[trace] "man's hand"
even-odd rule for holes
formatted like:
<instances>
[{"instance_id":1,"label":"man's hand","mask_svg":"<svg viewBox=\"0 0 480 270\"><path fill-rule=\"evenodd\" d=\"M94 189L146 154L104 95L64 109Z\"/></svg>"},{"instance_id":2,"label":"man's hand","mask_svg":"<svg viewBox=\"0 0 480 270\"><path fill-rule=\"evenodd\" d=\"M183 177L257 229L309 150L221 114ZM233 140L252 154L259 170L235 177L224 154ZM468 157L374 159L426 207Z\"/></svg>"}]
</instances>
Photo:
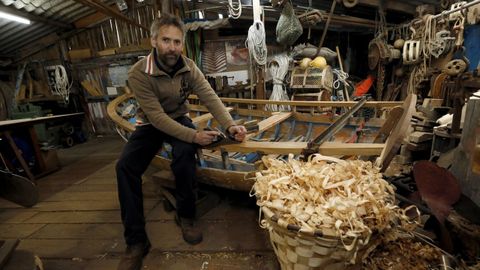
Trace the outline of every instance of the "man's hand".
<instances>
[{"instance_id":1,"label":"man's hand","mask_svg":"<svg viewBox=\"0 0 480 270\"><path fill-rule=\"evenodd\" d=\"M210 144L215 140L218 135L220 135L219 132L215 131L198 131L195 135L193 142L202 146L204 146Z\"/></svg>"},{"instance_id":2,"label":"man's hand","mask_svg":"<svg viewBox=\"0 0 480 270\"><path fill-rule=\"evenodd\" d=\"M247 131L245 127L242 125L233 125L228 128L228 133L232 136L233 136L235 140L240 142L244 141Z\"/></svg>"}]
</instances>

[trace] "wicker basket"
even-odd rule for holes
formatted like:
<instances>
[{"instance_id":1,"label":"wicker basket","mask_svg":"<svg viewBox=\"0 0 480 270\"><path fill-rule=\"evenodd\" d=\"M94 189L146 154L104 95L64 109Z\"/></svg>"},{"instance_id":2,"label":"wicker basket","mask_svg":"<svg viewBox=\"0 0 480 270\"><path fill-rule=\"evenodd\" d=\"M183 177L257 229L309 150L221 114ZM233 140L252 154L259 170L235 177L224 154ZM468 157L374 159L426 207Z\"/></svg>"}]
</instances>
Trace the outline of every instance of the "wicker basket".
<instances>
[{"instance_id":1,"label":"wicker basket","mask_svg":"<svg viewBox=\"0 0 480 270\"><path fill-rule=\"evenodd\" d=\"M266 227L268 228L271 243L279 261L282 270L343 270L356 268L354 262L358 253L367 249L367 246L359 247L358 241L353 244L353 249L349 251L345 249L344 245L351 245L354 240L341 240L339 237L326 235L318 231L310 232L306 232L296 225L288 224L284 221L278 219L270 209L262 206L262 211L265 216Z\"/></svg>"}]
</instances>

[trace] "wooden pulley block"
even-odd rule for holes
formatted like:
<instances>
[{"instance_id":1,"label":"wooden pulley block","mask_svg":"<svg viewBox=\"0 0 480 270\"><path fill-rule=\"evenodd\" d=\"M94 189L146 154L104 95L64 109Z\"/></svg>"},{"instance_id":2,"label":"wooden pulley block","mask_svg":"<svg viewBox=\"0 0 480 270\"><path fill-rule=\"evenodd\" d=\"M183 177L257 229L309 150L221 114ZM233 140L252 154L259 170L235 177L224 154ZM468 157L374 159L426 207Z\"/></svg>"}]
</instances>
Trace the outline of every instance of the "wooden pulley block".
<instances>
[{"instance_id":1,"label":"wooden pulley block","mask_svg":"<svg viewBox=\"0 0 480 270\"><path fill-rule=\"evenodd\" d=\"M450 0L441 0L440 3L440 4L443 9L447 9L450 5Z\"/></svg>"},{"instance_id":2,"label":"wooden pulley block","mask_svg":"<svg viewBox=\"0 0 480 270\"><path fill-rule=\"evenodd\" d=\"M467 15L467 23L471 25L474 25L480 22L480 4L476 4L468 8Z\"/></svg>"},{"instance_id":3,"label":"wooden pulley block","mask_svg":"<svg viewBox=\"0 0 480 270\"><path fill-rule=\"evenodd\" d=\"M462 17L464 17L461 10L454 12L450 14L449 15L449 19L450 21L454 21ZM451 11L461 7L467 3L466 1L462 1L455 3L451 5L450 9Z\"/></svg>"},{"instance_id":4,"label":"wooden pulley block","mask_svg":"<svg viewBox=\"0 0 480 270\"><path fill-rule=\"evenodd\" d=\"M416 40L408 40L404 42L403 53L403 63L408 65L417 63L420 59L421 53L420 55L421 49L421 45L420 41Z\"/></svg>"},{"instance_id":5,"label":"wooden pulley block","mask_svg":"<svg viewBox=\"0 0 480 270\"><path fill-rule=\"evenodd\" d=\"M345 7L350 8L351 8L357 5L358 4L358 0L343 0L343 3Z\"/></svg>"},{"instance_id":6,"label":"wooden pulley block","mask_svg":"<svg viewBox=\"0 0 480 270\"><path fill-rule=\"evenodd\" d=\"M460 59L456 59L451 61L446 64L443 70L443 72L450 76L456 76L466 71L468 65L467 64L464 60Z\"/></svg>"}]
</instances>

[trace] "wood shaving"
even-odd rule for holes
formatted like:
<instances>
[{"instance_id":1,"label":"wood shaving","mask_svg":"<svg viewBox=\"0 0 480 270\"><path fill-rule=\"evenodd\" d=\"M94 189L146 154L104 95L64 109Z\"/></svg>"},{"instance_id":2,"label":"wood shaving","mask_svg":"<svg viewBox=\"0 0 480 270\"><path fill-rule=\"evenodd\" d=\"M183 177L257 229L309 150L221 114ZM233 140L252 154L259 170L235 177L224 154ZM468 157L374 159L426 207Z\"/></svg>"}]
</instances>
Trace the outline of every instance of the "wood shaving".
<instances>
[{"instance_id":1,"label":"wood shaving","mask_svg":"<svg viewBox=\"0 0 480 270\"><path fill-rule=\"evenodd\" d=\"M304 231L320 231L325 235L339 237L343 240L348 238L363 245L367 244L373 232L381 232L394 226L400 221L409 221L404 212L395 205L394 187L383 179L378 167L369 162L358 160L342 160L317 154L311 156L307 162L296 160L291 154L287 160L269 158L267 155L262 159L265 169L256 172L255 177L256 181L251 192L257 197L257 204L261 207L266 207L273 211L279 219L298 226ZM347 250L352 249L353 245L343 245Z\"/></svg>"},{"instance_id":2,"label":"wood shaving","mask_svg":"<svg viewBox=\"0 0 480 270\"><path fill-rule=\"evenodd\" d=\"M415 270L454 269L450 267L444 268L441 264L441 259L442 254L440 250L432 246L421 243L411 237L409 238L400 238L393 241L387 242L380 245L363 261L363 269L368 270Z\"/></svg>"}]
</instances>

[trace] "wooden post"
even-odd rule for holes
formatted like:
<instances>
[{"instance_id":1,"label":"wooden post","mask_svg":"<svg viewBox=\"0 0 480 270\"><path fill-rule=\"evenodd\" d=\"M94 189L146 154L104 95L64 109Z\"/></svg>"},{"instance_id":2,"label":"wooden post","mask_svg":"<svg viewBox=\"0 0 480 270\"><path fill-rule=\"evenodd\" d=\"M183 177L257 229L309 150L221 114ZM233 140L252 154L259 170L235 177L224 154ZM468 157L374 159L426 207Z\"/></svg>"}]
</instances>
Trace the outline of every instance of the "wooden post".
<instances>
[{"instance_id":1,"label":"wooden post","mask_svg":"<svg viewBox=\"0 0 480 270\"><path fill-rule=\"evenodd\" d=\"M257 68L257 75L256 94L256 98L259 99L266 99L265 90L265 68L262 66L261 66Z\"/></svg>"}]
</instances>

